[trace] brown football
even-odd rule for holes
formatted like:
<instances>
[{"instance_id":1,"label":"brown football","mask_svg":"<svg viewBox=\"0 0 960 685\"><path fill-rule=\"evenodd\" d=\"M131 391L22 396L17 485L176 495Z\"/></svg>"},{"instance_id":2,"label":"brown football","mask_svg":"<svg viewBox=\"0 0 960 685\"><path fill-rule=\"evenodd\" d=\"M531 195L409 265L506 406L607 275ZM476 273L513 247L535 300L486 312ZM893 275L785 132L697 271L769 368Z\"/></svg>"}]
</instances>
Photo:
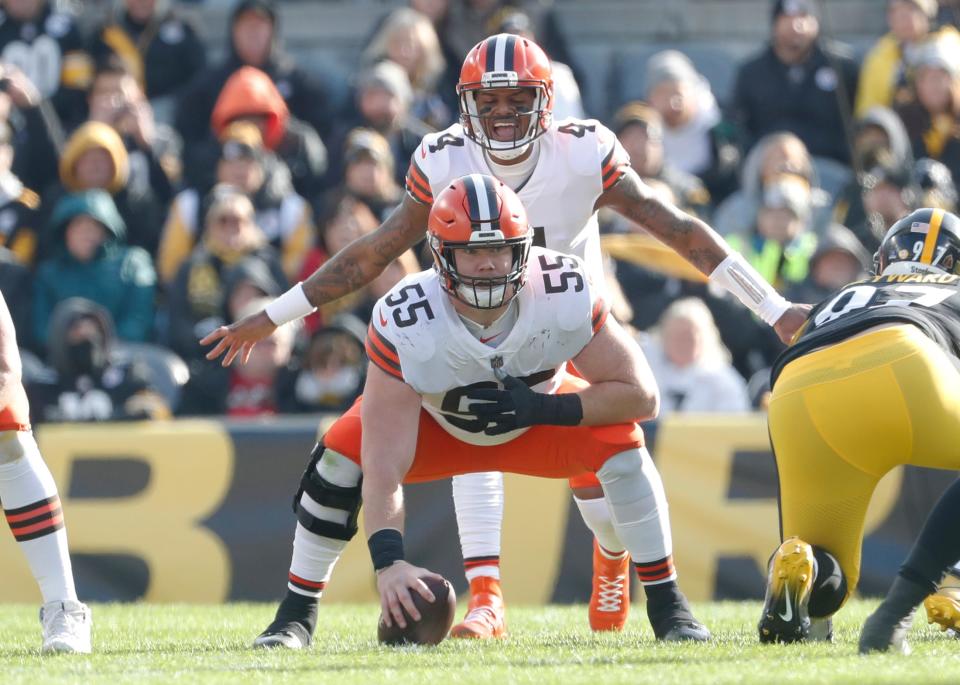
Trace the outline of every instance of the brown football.
<instances>
[{"instance_id":1,"label":"brown football","mask_svg":"<svg viewBox=\"0 0 960 685\"><path fill-rule=\"evenodd\" d=\"M380 643L391 645L413 644L428 645L438 645L447 635L453 624L456 608L456 595L451 583L444 579L438 580L427 577L421 578L437 599L431 604L417 592L411 589L410 593L414 603L421 615L421 621L412 621L404 608L407 628L400 629L395 622L389 627L383 622L382 615L378 625L378 639Z\"/></svg>"}]
</instances>

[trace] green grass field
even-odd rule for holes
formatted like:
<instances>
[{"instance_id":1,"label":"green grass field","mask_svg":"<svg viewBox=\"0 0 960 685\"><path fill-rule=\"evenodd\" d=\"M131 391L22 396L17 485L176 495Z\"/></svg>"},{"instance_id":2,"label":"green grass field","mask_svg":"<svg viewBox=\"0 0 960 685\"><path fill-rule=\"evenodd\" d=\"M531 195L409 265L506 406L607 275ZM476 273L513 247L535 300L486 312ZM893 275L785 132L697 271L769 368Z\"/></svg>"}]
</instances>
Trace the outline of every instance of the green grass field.
<instances>
[{"instance_id":1,"label":"green grass field","mask_svg":"<svg viewBox=\"0 0 960 685\"><path fill-rule=\"evenodd\" d=\"M437 648L383 648L375 642L376 609L373 605L323 607L317 642L305 652L262 652L247 648L253 636L272 619L273 604L238 604L219 606L154 605L94 605L94 656L40 657L36 607L20 605L0 607L0 683L242 683L336 683L340 685L388 683L471 685L475 683L587 683L591 685L654 683L660 685L706 683L960 683L960 642L927 626L921 611L911 638L914 654L861 657L855 653L860 624L875 603L858 601L845 608L836 620L836 643L760 647L754 626L759 610L759 603L717 603L696 605L697 615L713 629L715 642L704 645L667 645L654 642L642 606L637 606L624 634L592 634L586 626L585 606L511 607L509 615L511 636L503 641L484 643L447 640Z\"/></svg>"}]
</instances>

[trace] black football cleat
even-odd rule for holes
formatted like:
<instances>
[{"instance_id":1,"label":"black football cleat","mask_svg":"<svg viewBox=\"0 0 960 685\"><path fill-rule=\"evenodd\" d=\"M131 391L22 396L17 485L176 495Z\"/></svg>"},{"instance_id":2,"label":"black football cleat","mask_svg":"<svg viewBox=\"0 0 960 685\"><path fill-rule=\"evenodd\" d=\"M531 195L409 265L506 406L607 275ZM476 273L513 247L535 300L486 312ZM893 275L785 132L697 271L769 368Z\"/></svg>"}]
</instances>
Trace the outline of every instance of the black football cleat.
<instances>
[{"instance_id":1,"label":"black football cleat","mask_svg":"<svg viewBox=\"0 0 960 685\"><path fill-rule=\"evenodd\" d=\"M253 641L252 647L256 649L272 649L276 648L297 650L309 647L311 640L310 634L302 624L295 622L285 622L275 621Z\"/></svg>"},{"instance_id":2,"label":"black football cleat","mask_svg":"<svg viewBox=\"0 0 960 685\"><path fill-rule=\"evenodd\" d=\"M318 598L304 596L289 590L278 607L274 620L253 642L253 648L269 648L302 649L310 646L317 621L317 612Z\"/></svg>"},{"instance_id":3,"label":"black football cleat","mask_svg":"<svg viewBox=\"0 0 960 685\"><path fill-rule=\"evenodd\" d=\"M712 638L710 631L694 617L686 599L674 581L656 590L647 587L647 614L655 636L658 641L671 642L706 642Z\"/></svg>"},{"instance_id":4,"label":"black football cleat","mask_svg":"<svg viewBox=\"0 0 960 685\"><path fill-rule=\"evenodd\" d=\"M809 636L811 625L808 606L815 575L815 564L812 546L800 539L793 536L784 541L776 551L770 565L765 601L761 618L758 625L760 643L789 643L806 640Z\"/></svg>"},{"instance_id":5,"label":"black football cleat","mask_svg":"<svg viewBox=\"0 0 960 685\"><path fill-rule=\"evenodd\" d=\"M913 620L913 611L905 617L897 616L886 611L883 605L868 617L862 630L859 642L859 653L866 654L877 652L897 652L909 655L911 651L906 639Z\"/></svg>"},{"instance_id":6,"label":"black football cleat","mask_svg":"<svg viewBox=\"0 0 960 685\"><path fill-rule=\"evenodd\" d=\"M712 636L709 630L702 624L695 620L685 619L681 619L674 622L672 626L667 627L662 636L657 635L658 640L666 642L706 642L711 640ZM669 625L670 622L664 622Z\"/></svg>"}]
</instances>

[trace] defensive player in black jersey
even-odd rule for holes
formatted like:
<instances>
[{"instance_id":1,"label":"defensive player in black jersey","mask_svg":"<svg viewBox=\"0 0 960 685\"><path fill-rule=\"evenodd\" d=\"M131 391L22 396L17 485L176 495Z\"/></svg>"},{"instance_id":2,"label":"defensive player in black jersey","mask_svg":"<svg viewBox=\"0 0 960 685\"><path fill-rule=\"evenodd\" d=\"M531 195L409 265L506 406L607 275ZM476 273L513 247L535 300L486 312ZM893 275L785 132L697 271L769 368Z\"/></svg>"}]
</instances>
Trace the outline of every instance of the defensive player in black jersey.
<instances>
[{"instance_id":1,"label":"defensive player in black jersey","mask_svg":"<svg viewBox=\"0 0 960 685\"><path fill-rule=\"evenodd\" d=\"M960 218L939 209L919 209L892 225L875 256L876 276L849 285L813 309L794 342L773 365L769 428L779 475L782 543L771 559L765 603L759 626L760 642L785 642L830 637L830 618L857 586L865 515L875 486L888 471L903 464L960 470ZM926 588L897 620L883 619L872 640L883 644L873 648L902 647L903 622L960 556L960 539L949 517L932 517L934 530L926 531L901 571L901 576Z\"/></svg>"}]
</instances>

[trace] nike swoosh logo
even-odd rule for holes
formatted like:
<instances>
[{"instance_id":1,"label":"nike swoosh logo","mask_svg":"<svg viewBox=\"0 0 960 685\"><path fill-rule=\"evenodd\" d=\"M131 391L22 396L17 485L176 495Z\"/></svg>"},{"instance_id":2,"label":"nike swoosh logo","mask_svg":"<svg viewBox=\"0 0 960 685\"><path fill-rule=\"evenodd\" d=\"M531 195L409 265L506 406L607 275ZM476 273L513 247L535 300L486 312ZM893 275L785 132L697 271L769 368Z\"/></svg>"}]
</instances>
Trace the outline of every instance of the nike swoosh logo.
<instances>
[{"instance_id":1,"label":"nike swoosh logo","mask_svg":"<svg viewBox=\"0 0 960 685\"><path fill-rule=\"evenodd\" d=\"M388 323L386 319L384 317L382 313L382 310L378 310L379 319L381 326L386 327Z\"/></svg>"},{"instance_id":2,"label":"nike swoosh logo","mask_svg":"<svg viewBox=\"0 0 960 685\"><path fill-rule=\"evenodd\" d=\"M786 622L791 622L793 615L793 610L791 604L790 593L788 590L785 594L786 608L784 612L780 614L780 618Z\"/></svg>"},{"instance_id":3,"label":"nike swoosh logo","mask_svg":"<svg viewBox=\"0 0 960 685\"><path fill-rule=\"evenodd\" d=\"M502 331L501 332L493 335L488 338L484 338L482 337L479 339L481 343L486 343L501 335Z\"/></svg>"}]
</instances>

